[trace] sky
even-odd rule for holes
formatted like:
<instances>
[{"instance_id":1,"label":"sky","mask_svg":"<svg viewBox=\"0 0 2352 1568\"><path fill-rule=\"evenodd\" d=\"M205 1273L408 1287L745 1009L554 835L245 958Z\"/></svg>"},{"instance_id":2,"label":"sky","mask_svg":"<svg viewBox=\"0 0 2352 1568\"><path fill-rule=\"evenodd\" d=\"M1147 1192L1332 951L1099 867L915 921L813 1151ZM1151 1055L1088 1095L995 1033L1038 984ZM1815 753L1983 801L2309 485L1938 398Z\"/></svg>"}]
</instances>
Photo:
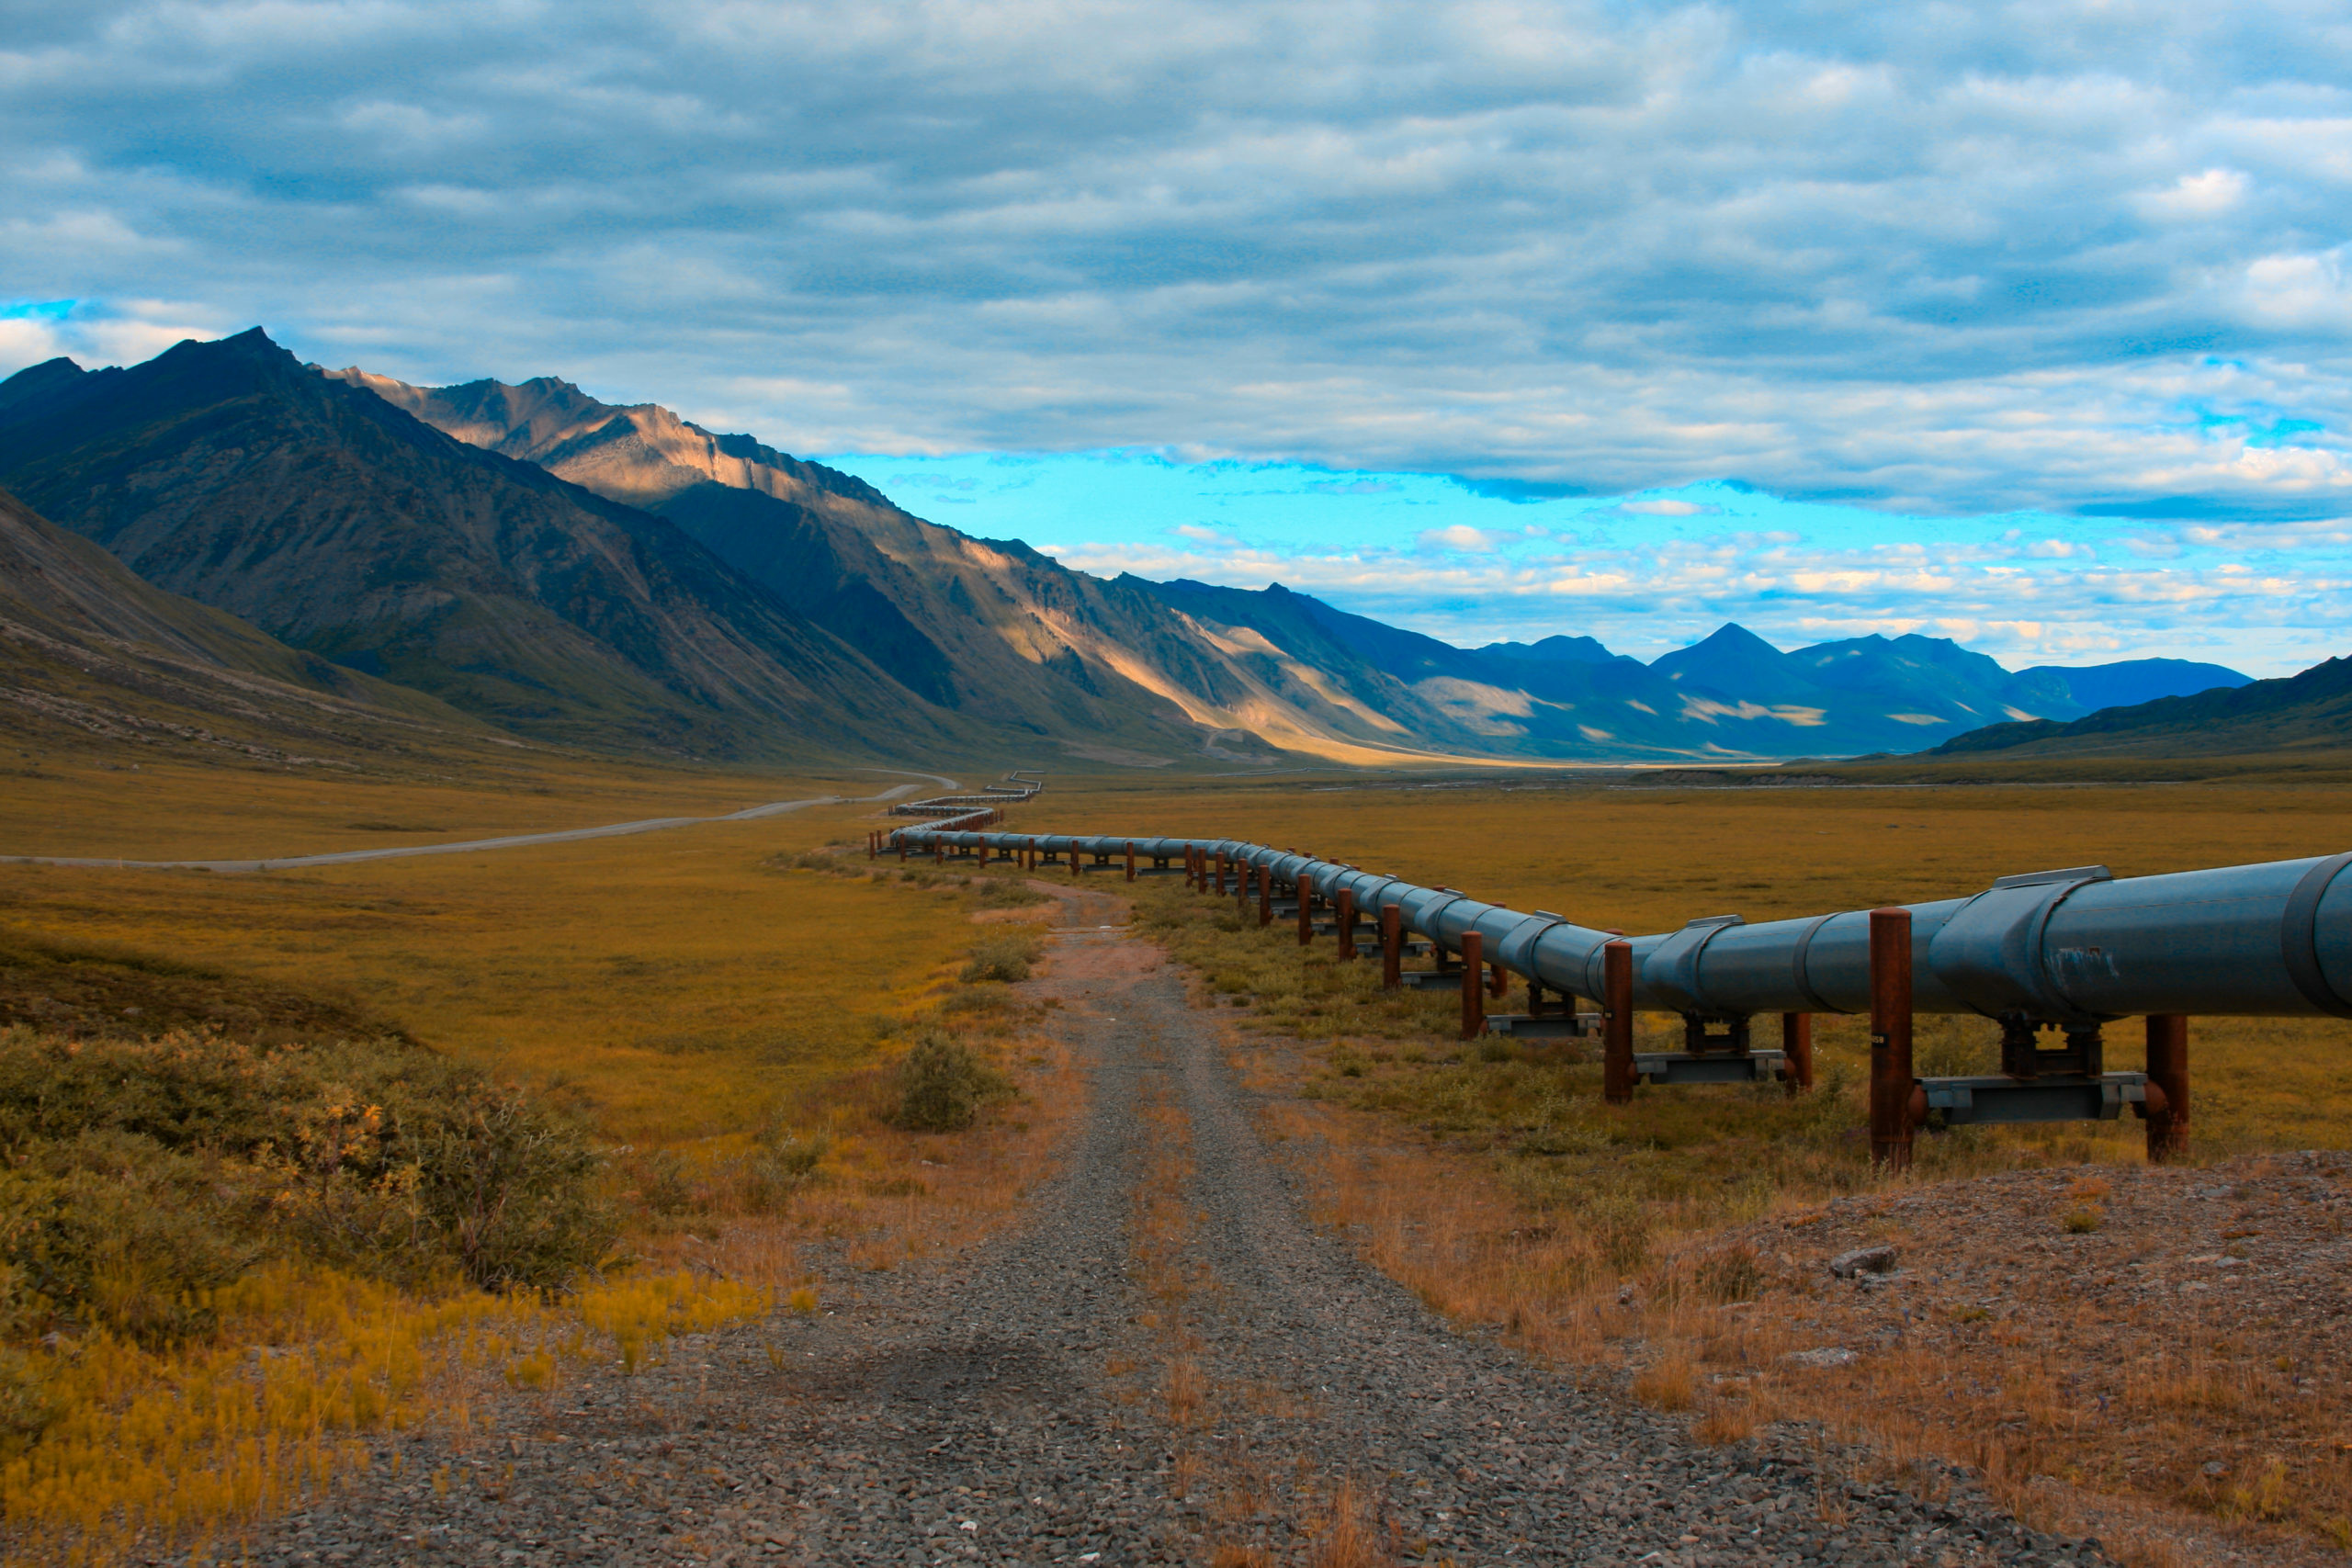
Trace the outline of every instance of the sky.
<instances>
[{"instance_id":1,"label":"sky","mask_svg":"<svg viewBox=\"0 0 2352 1568\"><path fill-rule=\"evenodd\" d=\"M1574 630L1650 653L1735 618L1785 646L1871 629L1950 635L2014 664L2172 653L2278 674L2352 645L2352 2L1704 6L1038 0L834 4L491 0L0 0L0 374L62 352L100 365L258 324L303 356L430 383L549 374L846 466L940 522L1031 540L1083 567L1290 586L1460 641Z\"/></svg>"}]
</instances>

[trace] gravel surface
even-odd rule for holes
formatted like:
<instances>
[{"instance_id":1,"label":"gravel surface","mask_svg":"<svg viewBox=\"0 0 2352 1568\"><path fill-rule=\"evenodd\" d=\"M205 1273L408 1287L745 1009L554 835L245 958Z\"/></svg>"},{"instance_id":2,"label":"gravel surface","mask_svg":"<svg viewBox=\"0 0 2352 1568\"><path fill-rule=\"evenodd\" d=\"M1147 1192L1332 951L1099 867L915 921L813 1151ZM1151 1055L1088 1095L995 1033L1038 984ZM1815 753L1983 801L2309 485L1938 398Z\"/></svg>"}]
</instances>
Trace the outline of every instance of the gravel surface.
<instances>
[{"instance_id":1,"label":"gravel surface","mask_svg":"<svg viewBox=\"0 0 2352 1568\"><path fill-rule=\"evenodd\" d=\"M387 1462L329 1502L273 1527L251 1549L254 1562L1051 1563L2047 1563L2102 1561L2092 1547L2026 1531L1958 1485L1942 1504L1838 1477L1852 1456L1813 1450L1794 1432L1718 1449L1694 1444L1677 1420L1569 1383L1484 1340L1456 1333L1305 1220L1296 1187L1262 1145L1208 1017L1186 1008L1180 976L1115 932L1068 932L1037 991L1062 998L1056 1018L1089 1063L1091 1102L1060 1175L1038 1191L1030 1221L944 1262L831 1284L836 1308L679 1342L667 1361L631 1377L596 1373L540 1407L526 1394L504 1403L495 1436L413 1435L379 1449Z\"/></svg>"}]
</instances>

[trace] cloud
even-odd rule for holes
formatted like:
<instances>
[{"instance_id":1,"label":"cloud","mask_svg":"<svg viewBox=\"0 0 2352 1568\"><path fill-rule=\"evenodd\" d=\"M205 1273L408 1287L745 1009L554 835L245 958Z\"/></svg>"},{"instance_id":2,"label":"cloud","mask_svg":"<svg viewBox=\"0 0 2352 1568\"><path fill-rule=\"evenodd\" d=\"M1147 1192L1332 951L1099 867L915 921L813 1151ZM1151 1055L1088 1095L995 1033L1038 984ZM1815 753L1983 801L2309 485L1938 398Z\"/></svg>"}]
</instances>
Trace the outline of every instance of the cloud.
<instances>
[{"instance_id":1,"label":"cloud","mask_svg":"<svg viewBox=\"0 0 2352 1568\"><path fill-rule=\"evenodd\" d=\"M1485 530L1464 525L1454 525L1443 528L1425 531L1419 536L1419 544L1425 549L1461 553L1492 553L1500 547L1497 536Z\"/></svg>"},{"instance_id":2,"label":"cloud","mask_svg":"<svg viewBox=\"0 0 2352 1568\"><path fill-rule=\"evenodd\" d=\"M2324 245L2352 175L2351 37L2324 0L2162 10L2089 0L1879 11L1649 4L978 0L968 5L545 0L45 0L13 12L0 74L0 265L25 294L110 301L171 295L223 329L264 321L306 354L364 340L378 368L428 380L561 372L622 401L653 397L797 449L935 451L1150 446L1359 469L1458 474L1477 493L1532 503L1738 476L1774 491L1939 514L2194 494L2258 504L2282 485L2344 492L2340 464L2245 458L2245 436L2199 423L2215 404L2307 421L2290 450L2338 458L2352 425L2344 374L2345 258Z\"/></svg>"}]
</instances>

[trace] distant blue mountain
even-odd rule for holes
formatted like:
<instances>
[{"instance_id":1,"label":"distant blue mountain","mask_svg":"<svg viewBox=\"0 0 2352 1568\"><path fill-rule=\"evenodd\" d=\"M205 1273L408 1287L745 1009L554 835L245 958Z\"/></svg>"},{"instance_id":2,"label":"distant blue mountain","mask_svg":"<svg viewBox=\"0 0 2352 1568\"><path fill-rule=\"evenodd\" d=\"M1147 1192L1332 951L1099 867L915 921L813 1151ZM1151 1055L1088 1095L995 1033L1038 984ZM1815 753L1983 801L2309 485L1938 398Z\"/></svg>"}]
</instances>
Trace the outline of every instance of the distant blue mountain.
<instances>
[{"instance_id":1,"label":"distant blue mountain","mask_svg":"<svg viewBox=\"0 0 2352 1568\"><path fill-rule=\"evenodd\" d=\"M2037 666L2019 673L2025 676L2050 676L2064 683L2073 699L2087 712L2111 707L2134 705L2165 697L2190 695L2217 688L2235 688L2251 684L2254 678L2222 665L2154 657L2086 667Z\"/></svg>"},{"instance_id":2,"label":"distant blue mountain","mask_svg":"<svg viewBox=\"0 0 2352 1568\"><path fill-rule=\"evenodd\" d=\"M1554 635L1531 645L1518 642L1495 642L1474 650L1481 657L1527 662L1604 663L1628 657L1613 653L1597 639L1587 636Z\"/></svg>"}]
</instances>

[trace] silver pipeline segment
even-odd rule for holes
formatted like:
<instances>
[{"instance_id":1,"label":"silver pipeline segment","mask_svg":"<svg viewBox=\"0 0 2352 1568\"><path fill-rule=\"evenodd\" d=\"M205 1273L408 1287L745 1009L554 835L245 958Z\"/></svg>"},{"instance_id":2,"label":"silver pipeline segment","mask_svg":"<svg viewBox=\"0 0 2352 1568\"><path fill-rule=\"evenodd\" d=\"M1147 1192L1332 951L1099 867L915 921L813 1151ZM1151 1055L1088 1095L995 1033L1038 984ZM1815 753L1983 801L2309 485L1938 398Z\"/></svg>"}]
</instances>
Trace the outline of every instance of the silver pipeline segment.
<instances>
[{"instance_id":1,"label":"silver pipeline segment","mask_svg":"<svg viewBox=\"0 0 2352 1568\"><path fill-rule=\"evenodd\" d=\"M1910 906L1915 1012L2007 1017L2076 1027L2132 1015L2352 1017L2352 853L2121 879L2097 866L2005 877L1975 896ZM1603 952L1613 936L1555 916L1514 911L1471 897L1239 840L959 831L911 827L894 835L923 848L1037 849L1051 853L1124 855L1173 861L1194 850L1269 869L1277 882L1295 887L1303 876L1324 897L1345 888L1371 919L1388 902L1400 905L1404 925L1453 953L1476 931L1487 960L1562 993L1601 998ZM1696 920L1676 931L1631 938L1635 1009L1724 1020L1773 1013L1870 1011L1869 912L1857 910L1747 925L1736 915Z\"/></svg>"}]
</instances>

